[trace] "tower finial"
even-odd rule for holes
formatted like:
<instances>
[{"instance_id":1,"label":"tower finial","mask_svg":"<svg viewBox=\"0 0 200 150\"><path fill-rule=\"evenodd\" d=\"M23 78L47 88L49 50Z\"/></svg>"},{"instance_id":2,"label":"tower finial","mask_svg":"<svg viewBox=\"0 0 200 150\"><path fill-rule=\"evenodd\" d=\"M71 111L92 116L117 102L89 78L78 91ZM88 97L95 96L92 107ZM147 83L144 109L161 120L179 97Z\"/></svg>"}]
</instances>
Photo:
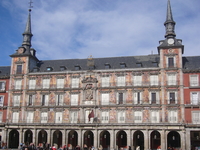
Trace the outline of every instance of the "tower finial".
<instances>
[{"instance_id":1,"label":"tower finial","mask_svg":"<svg viewBox=\"0 0 200 150\"><path fill-rule=\"evenodd\" d=\"M173 19L172 10L171 9L170 0L168 0L167 9L167 13L166 20L164 24L166 28L166 31L165 38L171 38L169 37L173 38L177 36L176 35L174 31L175 27L175 23L176 24Z\"/></svg>"},{"instance_id":2,"label":"tower finial","mask_svg":"<svg viewBox=\"0 0 200 150\"><path fill-rule=\"evenodd\" d=\"M26 25L25 30L23 34L23 41L22 46L26 48L28 52L30 50L31 44L31 39L33 35L31 31L31 8L33 7L32 4L33 3L32 0L30 0L29 5L30 3L29 9L29 13Z\"/></svg>"}]
</instances>

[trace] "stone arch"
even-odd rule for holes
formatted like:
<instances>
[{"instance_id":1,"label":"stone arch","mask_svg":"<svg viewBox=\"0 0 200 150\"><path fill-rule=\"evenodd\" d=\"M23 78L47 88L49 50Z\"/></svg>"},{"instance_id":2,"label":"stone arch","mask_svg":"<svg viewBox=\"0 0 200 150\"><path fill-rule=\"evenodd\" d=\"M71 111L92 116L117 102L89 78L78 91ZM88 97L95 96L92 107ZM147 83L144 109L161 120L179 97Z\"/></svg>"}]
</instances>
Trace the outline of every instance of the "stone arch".
<instances>
[{"instance_id":1,"label":"stone arch","mask_svg":"<svg viewBox=\"0 0 200 150\"><path fill-rule=\"evenodd\" d=\"M19 144L19 132L15 129L14 129L10 131L9 134L9 143L8 147L11 148L18 148Z\"/></svg>"}]
</instances>

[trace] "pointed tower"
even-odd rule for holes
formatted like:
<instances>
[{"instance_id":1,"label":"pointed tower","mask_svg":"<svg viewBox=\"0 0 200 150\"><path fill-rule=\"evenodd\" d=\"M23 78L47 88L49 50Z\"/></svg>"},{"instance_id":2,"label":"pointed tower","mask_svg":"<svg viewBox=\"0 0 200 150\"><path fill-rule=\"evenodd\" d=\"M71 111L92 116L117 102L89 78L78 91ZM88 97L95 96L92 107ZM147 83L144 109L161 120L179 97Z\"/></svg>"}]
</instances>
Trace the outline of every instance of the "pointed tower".
<instances>
[{"instance_id":1,"label":"pointed tower","mask_svg":"<svg viewBox=\"0 0 200 150\"><path fill-rule=\"evenodd\" d=\"M29 9L29 13L28 17L27 22L24 33L23 34L23 40L22 47L26 48L26 50L30 52L31 43L31 39L33 35L31 31L31 9Z\"/></svg>"}]
</instances>

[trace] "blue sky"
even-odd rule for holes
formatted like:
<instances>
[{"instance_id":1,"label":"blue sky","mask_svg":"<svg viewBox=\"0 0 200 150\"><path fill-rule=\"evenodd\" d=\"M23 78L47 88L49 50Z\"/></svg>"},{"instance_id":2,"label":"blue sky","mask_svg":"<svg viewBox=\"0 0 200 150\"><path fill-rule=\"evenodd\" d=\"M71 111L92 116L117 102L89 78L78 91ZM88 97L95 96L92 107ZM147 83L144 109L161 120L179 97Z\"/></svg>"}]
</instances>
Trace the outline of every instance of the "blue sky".
<instances>
[{"instance_id":1,"label":"blue sky","mask_svg":"<svg viewBox=\"0 0 200 150\"><path fill-rule=\"evenodd\" d=\"M164 39L165 31L164 23L166 18L167 0L49 0L33 0L31 16L33 37L32 40L32 46L37 52L37 56L39 60L65 59L78 58L86 58L91 55L95 58L104 57L129 56L147 55L152 53L157 55L157 48L159 41ZM9 55L13 54L22 44L22 34L24 31L28 15L29 0L4 0L0 0L0 48L1 52L0 59L0 66L9 66L11 61ZM178 39L182 39L185 46L184 56L191 56L200 55L200 0L171 0L172 9L174 21L176 22L175 31Z\"/></svg>"}]
</instances>

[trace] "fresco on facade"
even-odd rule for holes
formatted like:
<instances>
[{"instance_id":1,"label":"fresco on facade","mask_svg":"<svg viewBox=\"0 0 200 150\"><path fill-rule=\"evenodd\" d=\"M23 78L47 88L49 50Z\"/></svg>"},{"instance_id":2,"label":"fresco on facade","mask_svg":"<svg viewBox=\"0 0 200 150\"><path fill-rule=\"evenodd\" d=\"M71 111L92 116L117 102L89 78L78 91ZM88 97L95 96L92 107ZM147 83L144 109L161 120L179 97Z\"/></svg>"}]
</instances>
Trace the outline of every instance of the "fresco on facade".
<instances>
[{"instance_id":1,"label":"fresco on facade","mask_svg":"<svg viewBox=\"0 0 200 150\"><path fill-rule=\"evenodd\" d=\"M115 121L116 123L116 110L115 109L111 109L110 112L110 122L114 123Z\"/></svg>"},{"instance_id":2,"label":"fresco on facade","mask_svg":"<svg viewBox=\"0 0 200 150\"><path fill-rule=\"evenodd\" d=\"M41 87L42 81L42 80L41 76L38 76L36 82L36 87Z\"/></svg>"},{"instance_id":3,"label":"fresco on facade","mask_svg":"<svg viewBox=\"0 0 200 150\"><path fill-rule=\"evenodd\" d=\"M127 122L132 122L133 116L132 111L132 107L128 107L127 111L126 112L126 118Z\"/></svg>"},{"instance_id":4,"label":"fresco on facade","mask_svg":"<svg viewBox=\"0 0 200 150\"><path fill-rule=\"evenodd\" d=\"M143 113L143 122L149 122L149 108L144 108Z\"/></svg>"},{"instance_id":5,"label":"fresco on facade","mask_svg":"<svg viewBox=\"0 0 200 150\"><path fill-rule=\"evenodd\" d=\"M41 103L41 96L39 92L37 92L35 98L35 105L40 105Z\"/></svg>"},{"instance_id":6,"label":"fresco on facade","mask_svg":"<svg viewBox=\"0 0 200 150\"><path fill-rule=\"evenodd\" d=\"M128 89L127 92L127 98L126 103L128 104L132 104L133 102L133 91L130 89Z\"/></svg>"},{"instance_id":7,"label":"fresco on facade","mask_svg":"<svg viewBox=\"0 0 200 150\"><path fill-rule=\"evenodd\" d=\"M112 104L116 104L116 94L113 90L111 93L110 91L110 101Z\"/></svg>"},{"instance_id":8,"label":"fresco on facade","mask_svg":"<svg viewBox=\"0 0 200 150\"><path fill-rule=\"evenodd\" d=\"M54 123L55 118L54 120L55 116L55 114L53 110L51 111L49 111L49 115L48 120L49 123Z\"/></svg>"},{"instance_id":9,"label":"fresco on facade","mask_svg":"<svg viewBox=\"0 0 200 150\"><path fill-rule=\"evenodd\" d=\"M34 116L34 121L38 123L39 121L40 123L40 113L37 109L34 113L35 113Z\"/></svg>"},{"instance_id":10,"label":"fresco on facade","mask_svg":"<svg viewBox=\"0 0 200 150\"><path fill-rule=\"evenodd\" d=\"M65 111L63 113L63 122L65 123L69 123L69 110L65 109Z\"/></svg>"},{"instance_id":11,"label":"fresco on facade","mask_svg":"<svg viewBox=\"0 0 200 150\"><path fill-rule=\"evenodd\" d=\"M51 93L49 97L49 104L51 105L55 105L56 102L56 98L54 93Z\"/></svg>"},{"instance_id":12,"label":"fresco on facade","mask_svg":"<svg viewBox=\"0 0 200 150\"><path fill-rule=\"evenodd\" d=\"M50 88L55 88L56 86L56 77L57 76L53 75L50 80Z\"/></svg>"},{"instance_id":13,"label":"fresco on facade","mask_svg":"<svg viewBox=\"0 0 200 150\"><path fill-rule=\"evenodd\" d=\"M67 91L64 96L64 102L66 105L70 105L70 95L68 91Z\"/></svg>"}]
</instances>

